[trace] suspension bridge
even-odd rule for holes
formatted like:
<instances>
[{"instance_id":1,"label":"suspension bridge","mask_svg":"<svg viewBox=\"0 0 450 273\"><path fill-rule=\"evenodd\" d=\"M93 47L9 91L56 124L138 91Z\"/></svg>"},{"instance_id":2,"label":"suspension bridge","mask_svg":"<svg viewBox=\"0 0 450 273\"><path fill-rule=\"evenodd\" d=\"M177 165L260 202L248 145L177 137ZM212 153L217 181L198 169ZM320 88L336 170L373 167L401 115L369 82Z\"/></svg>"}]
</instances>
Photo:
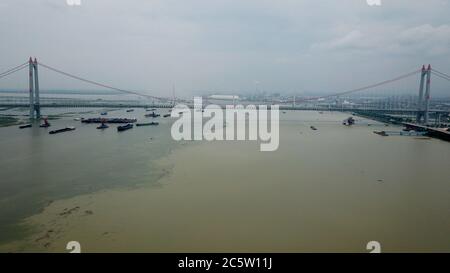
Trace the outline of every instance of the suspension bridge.
<instances>
[{"instance_id":1,"label":"suspension bridge","mask_svg":"<svg viewBox=\"0 0 450 273\"><path fill-rule=\"evenodd\" d=\"M386 80L352 89L315 97L308 97L280 100L275 103L280 105L280 110L305 110L353 112L365 116L387 122L408 122L412 124L429 125L432 117L435 123L449 118L450 106L431 100L431 75L450 82L450 75L432 68L431 65L423 65L420 69ZM172 97L161 97L148 95L152 92L126 90L85 78L48 65L30 57L28 61L0 73L0 80L11 75L28 68L28 97L6 96L0 96L0 107L24 107L29 108L29 119L39 119L42 114L41 109L46 107L85 108L91 107L100 108L138 108L142 107L171 108L177 103L191 105L193 101ZM120 94L136 95L144 100L99 100L85 99L41 97L39 75L41 68L54 73L100 88L114 91ZM403 92L397 92L392 89L393 85L412 79L419 82L418 88L404 87Z\"/></svg>"}]
</instances>

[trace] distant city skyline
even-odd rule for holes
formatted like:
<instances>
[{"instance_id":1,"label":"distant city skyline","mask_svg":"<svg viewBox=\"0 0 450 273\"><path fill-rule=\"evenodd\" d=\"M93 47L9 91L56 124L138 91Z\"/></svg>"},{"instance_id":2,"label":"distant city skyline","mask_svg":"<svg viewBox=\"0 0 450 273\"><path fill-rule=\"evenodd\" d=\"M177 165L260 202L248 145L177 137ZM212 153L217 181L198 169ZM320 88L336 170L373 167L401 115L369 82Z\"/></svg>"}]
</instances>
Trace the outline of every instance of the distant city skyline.
<instances>
[{"instance_id":1,"label":"distant city skyline","mask_svg":"<svg viewBox=\"0 0 450 273\"><path fill-rule=\"evenodd\" d=\"M423 64L430 64L442 71L450 71L450 21L448 17L450 0L433 0L427 1L411 0L383 1L381 6L371 6L364 0L332 1L219 0L215 1L199 0L176 1L172 0L130 1L108 0L84 0L81 5L70 6L63 0L28 1L24 0L5 0L0 3L0 32L2 36L0 71L26 61L29 56L37 57L42 62L91 79L128 89L147 92L152 95L172 97L173 85L178 96L189 96L202 93L217 94L247 94L257 90L285 94L325 94L383 80L418 68ZM40 73L42 89L94 89L90 86L64 78L49 71ZM26 88L26 70L22 74L0 81L0 90ZM434 94L445 93L444 85L438 79L432 83ZM417 88L417 83L411 82L411 88Z\"/></svg>"}]
</instances>

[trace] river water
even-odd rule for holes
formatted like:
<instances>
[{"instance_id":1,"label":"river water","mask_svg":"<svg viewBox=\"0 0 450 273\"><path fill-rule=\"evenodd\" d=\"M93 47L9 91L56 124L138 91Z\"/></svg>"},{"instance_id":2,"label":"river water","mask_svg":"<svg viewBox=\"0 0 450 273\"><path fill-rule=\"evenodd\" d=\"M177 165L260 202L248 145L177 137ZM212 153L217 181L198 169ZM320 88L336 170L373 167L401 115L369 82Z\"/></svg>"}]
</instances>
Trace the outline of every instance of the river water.
<instances>
[{"instance_id":1,"label":"river water","mask_svg":"<svg viewBox=\"0 0 450 273\"><path fill-rule=\"evenodd\" d=\"M373 130L402 130L357 117L356 126L347 127L340 124L347 114L309 111L289 111L280 115L280 146L276 152L259 152L259 143L250 141L176 142L170 138L171 119L160 118L161 126L139 127L119 134L114 127L103 131L95 130L95 126L72 120L74 116L96 116L95 113L75 114L51 121L52 127L77 126L75 131L51 136L42 128L19 129L15 127L0 128L0 205L0 251L27 251L64 252L68 241L79 241L84 252L108 251L157 252L248 252L367 252L366 245L369 241L379 241L383 251L450 252L450 144L441 140L399 136L384 137L373 134ZM111 112L109 116L135 116L143 120L144 110L137 109L130 114L121 109ZM317 131L310 130L311 125L317 127Z\"/></svg>"}]
</instances>

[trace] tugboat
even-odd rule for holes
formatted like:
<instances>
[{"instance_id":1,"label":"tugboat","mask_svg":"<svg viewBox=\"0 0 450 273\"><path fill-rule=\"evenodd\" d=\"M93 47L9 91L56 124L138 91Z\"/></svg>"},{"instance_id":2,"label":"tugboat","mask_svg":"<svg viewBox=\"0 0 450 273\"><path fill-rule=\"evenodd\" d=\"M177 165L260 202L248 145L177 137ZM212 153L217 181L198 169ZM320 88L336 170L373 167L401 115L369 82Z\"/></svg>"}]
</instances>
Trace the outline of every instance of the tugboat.
<instances>
[{"instance_id":1,"label":"tugboat","mask_svg":"<svg viewBox=\"0 0 450 273\"><path fill-rule=\"evenodd\" d=\"M39 126L42 128L46 128L51 126L49 122L48 123L48 118L44 118L44 123Z\"/></svg>"},{"instance_id":2,"label":"tugboat","mask_svg":"<svg viewBox=\"0 0 450 273\"><path fill-rule=\"evenodd\" d=\"M101 125L96 128L99 129L106 129L110 127L104 123L106 123L106 119L102 119Z\"/></svg>"},{"instance_id":3,"label":"tugboat","mask_svg":"<svg viewBox=\"0 0 450 273\"><path fill-rule=\"evenodd\" d=\"M32 124L27 124L19 126L20 129L29 128L33 127L32 126Z\"/></svg>"},{"instance_id":4,"label":"tugboat","mask_svg":"<svg viewBox=\"0 0 450 273\"><path fill-rule=\"evenodd\" d=\"M136 126L155 126L160 124L157 122L151 122L149 123L137 123Z\"/></svg>"},{"instance_id":5,"label":"tugboat","mask_svg":"<svg viewBox=\"0 0 450 273\"><path fill-rule=\"evenodd\" d=\"M124 131L130 129L134 128L133 127L133 124L129 123L127 124L122 126L118 126L117 129L120 133L120 131Z\"/></svg>"},{"instance_id":6,"label":"tugboat","mask_svg":"<svg viewBox=\"0 0 450 273\"><path fill-rule=\"evenodd\" d=\"M100 126L96 127L98 129L106 129L110 127L106 124L104 123L106 122L102 122Z\"/></svg>"},{"instance_id":7,"label":"tugboat","mask_svg":"<svg viewBox=\"0 0 450 273\"><path fill-rule=\"evenodd\" d=\"M95 128L100 129L106 129L110 127L104 123L103 123L99 126Z\"/></svg>"},{"instance_id":8,"label":"tugboat","mask_svg":"<svg viewBox=\"0 0 450 273\"><path fill-rule=\"evenodd\" d=\"M351 117L347 118L347 119L343 121L343 125L348 126L354 125L355 123L355 121L353 117Z\"/></svg>"},{"instance_id":9,"label":"tugboat","mask_svg":"<svg viewBox=\"0 0 450 273\"><path fill-rule=\"evenodd\" d=\"M65 128L59 129L50 131L49 134L55 134L64 132L71 131L75 130L75 127L67 127Z\"/></svg>"}]
</instances>

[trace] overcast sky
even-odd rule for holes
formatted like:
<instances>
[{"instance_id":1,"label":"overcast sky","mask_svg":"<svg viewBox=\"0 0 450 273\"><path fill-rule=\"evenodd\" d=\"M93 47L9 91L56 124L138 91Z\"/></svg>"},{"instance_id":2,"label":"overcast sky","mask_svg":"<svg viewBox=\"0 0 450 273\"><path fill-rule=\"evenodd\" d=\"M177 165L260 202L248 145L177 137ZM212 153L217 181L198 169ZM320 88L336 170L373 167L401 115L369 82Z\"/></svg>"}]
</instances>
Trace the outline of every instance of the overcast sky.
<instances>
[{"instance_id":1,"label":"overcast sky","mask_svg":"<svg viewBox=\"0 0 450 273\"><path fill-rule=\"evenodd\" d=\"M0 0L0 72L25 61L30 55L35 56L42 62L75 74L123 88L137 90L149 90L156 95L171 95L174 84L178 95L201 93L240 93L257 89L287 93L316 92L324 93L343 90L391 77L417 69L424 63L430 63L441 71L450 72L450 0L382 0L382 6L369 6L364 0L81 0L82 6L68 6L65 0ZM42 70L41 75L42 89L88 87ZM0 81L0 88L14 87L18 80L12 78L8 81ZM21 86L26 86L26 79L22 78Z\"/></svg>"}]
</instances>

